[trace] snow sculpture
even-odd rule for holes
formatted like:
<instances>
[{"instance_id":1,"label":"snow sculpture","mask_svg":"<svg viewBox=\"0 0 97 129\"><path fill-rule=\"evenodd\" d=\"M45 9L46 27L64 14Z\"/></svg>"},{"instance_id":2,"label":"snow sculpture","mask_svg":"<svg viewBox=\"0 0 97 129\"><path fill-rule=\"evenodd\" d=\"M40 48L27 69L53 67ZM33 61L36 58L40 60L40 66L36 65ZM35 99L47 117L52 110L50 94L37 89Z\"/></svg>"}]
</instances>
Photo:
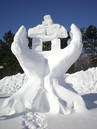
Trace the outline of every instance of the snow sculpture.
<instances>
[{"instance_id":1,"label":"snow sculpture","mask_svg":"<svg viewBox=\"0 0 97 129\"><path fill-rule=\"evenodd\" d=\"M81 53L82 49L82 39L80 30L78 29L76 25L72 24L71 26L70 37L71 35L71 40L69 44L66 48L62 49L59 48L60 41L58 38L64 37L65 39L68 35L66 29L62 26L58 24L53 24L53 22L50 15L46 15L45 17L44 15L44 20L41 25L39 25L33 28L29 29L28 34L29 37L33 38L33 44L32 49L28 49L28 43L27 34L26 30L24 26L21 26L14 38L14 42L12 44L11 49L14 54L18 60L25 73L27 77L27 82L14 94L10 97L5 100L2 106L2 108L0 114L3 115L10 115L16 113L22 112L26 110L31 110L32 112L55 113L53 114L60 113L67 114L73 112L73 111L77 112L81 112L86 111L86 107L82 97L72 90L69 89L64 86L64 75L73 63L77 60ZM45 41L51 41L52 45L52 50L50 51L42 51L42 42Z\"/></svg>"}]
</instances>

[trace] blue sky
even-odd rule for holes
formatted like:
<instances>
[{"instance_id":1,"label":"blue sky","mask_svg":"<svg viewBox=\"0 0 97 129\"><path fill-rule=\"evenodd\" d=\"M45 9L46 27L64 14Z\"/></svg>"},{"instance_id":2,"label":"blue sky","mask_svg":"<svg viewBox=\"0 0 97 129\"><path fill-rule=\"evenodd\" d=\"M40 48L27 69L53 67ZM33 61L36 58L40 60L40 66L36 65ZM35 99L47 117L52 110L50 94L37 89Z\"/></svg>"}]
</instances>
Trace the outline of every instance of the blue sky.
<instances>
[{"instance_id":1,"label":"blue sky","mask_svg":"<svg viewBox=\"0 0 97 129\"><path fill-rule=\"evenodd\" d=\"M21 25L24 25L28 30L28 28L36 26L36 25L41 23L43 15L47 14L51 14L52 17L54 22L57 23L64 25L69 31L69 29L71 24L73 23L77 24L80 28L85 27L86 27L91 24L97 26L97 0L0 0L0 40L6 31L7 32L10 30L15 33Z\"/></svg>"}]
</instances>

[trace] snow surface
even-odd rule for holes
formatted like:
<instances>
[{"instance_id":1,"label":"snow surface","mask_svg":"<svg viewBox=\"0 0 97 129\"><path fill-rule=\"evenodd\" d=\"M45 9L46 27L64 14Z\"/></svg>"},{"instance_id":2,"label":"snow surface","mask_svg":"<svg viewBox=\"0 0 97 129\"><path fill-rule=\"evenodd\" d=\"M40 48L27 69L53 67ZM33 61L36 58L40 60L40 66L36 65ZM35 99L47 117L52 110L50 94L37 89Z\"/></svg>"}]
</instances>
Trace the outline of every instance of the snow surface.
<instances>
[{"instance_id":1,"label":"snow surface","mask_svg":"<svg viewBox=\"0 0 97 129\"><path fill-rule=\"evenodd\" d=\"M21 74L19 73L17 74L12 76L8 76L7 78L7 76L1 80L0 81L0 94L1 96L5 96L5 93L8 97L9 96L13 94L21 88L21 87L27 79L26 78L25 74Z\"/></svg>"},{"instance_id":2,"label":"snow surface","mask_svg":"<svg viewBox=\"0 0 97 129\"><path fill-rule=\"evenodd\" d=\"M97 76L97 68L92 68L85 71L81 71L73 74L66 74L65 78L66 82L67 86L69 85L67 83L69 82L72 84L76 84L72 86L76 91L83 95L83 97L89 111L84 113L73 113L69 115L48 115L46 116L46 120L48 124L48 129L97 129L97 80L96 82ZM22 82L26 79L24 74L17 74L17 75L6 77L1 80L0 81L0 95L1 93L0 101L0 105L2 105L2 102L4 98L5 97L1 95L4 93L5 95L9 93L11 94L15 93L13 92L18 90L18 87L22 87ZM24 119L20 117L23 115L11 117L6 118L6 120L2 119L1 121L0 119L0 129L23 129L24 127L22 122L23 120ZM11 84L12 89L10 89L10 85L8 84ZM9 90L5 90L7 88ZM25 129L27 129L26 126ZM28 123L30 126L29 122ZM6 86L6 88L4 87Z\"/></svg>"}]
</instances>

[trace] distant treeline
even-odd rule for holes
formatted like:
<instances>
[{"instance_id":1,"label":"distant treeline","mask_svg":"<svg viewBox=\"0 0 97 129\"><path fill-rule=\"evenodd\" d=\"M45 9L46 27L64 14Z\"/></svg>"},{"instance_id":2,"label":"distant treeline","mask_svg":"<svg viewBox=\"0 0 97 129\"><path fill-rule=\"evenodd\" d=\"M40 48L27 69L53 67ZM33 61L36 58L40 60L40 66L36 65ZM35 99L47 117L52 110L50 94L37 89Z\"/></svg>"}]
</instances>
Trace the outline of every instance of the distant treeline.
<instances>
[{"instance_id":1,"label":"distant treeline","mask_svg":"<svg viewBox=\"0 0 97 129\"><path fill-rule=\"evenodd\" d=\"M97 65L97 27L93 25L89 25L89 26L85 28L81 28L82 35L83 41L83 50L82 54L76 63L74 64L73 65L68 71L70 73L77 72L75 71L85 70L91 67L96 67ZM20 72L21 73L23 73L23 71L18 62L16 58L11 51L11 45L13 41L14 35L14 34L11 30L7 32L6 32L3 37L0 41L0 79L6 76L8 76L16 74ZM67 46L67 42L70 37L68 35L68 38L59 39L61 40L61 46L60 44L61 49L65 48ZM51 48L51 42L49 41L47 42L43 42L43 50L50 50ZM33 39L28 38L29 42L28 46L29 46L30 49L33 45Z\"/></svg>"}]
</instances>

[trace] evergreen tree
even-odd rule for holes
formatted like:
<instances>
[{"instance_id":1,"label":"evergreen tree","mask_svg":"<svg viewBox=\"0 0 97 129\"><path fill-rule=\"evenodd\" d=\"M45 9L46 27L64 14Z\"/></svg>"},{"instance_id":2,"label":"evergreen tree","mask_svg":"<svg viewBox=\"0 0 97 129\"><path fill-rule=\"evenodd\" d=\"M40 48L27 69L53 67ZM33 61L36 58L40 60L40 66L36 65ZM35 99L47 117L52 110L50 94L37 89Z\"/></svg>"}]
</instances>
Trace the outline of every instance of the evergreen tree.
<instances>
[{"instance_id":1,"label":"evergreen tree","mask_svg":"<svg viewBox=\"0 0 97 129\"><path fill-rule=\"evenodd\" d=\"M85 51L87 54L92 55L97 55L97 28L93 25L89 25L91 26L87 27L83 34L83 40Z\"/></svg>"},{"instance_id":2,"label":"evergreen tree","mask_svg":"<svg viewBox=\"0 0 97 129\"><path fill-rule=\"evenodd\" d=\"M0 40L0 67L1 65L0 72L0 79L6 76L14 75L15 74L21 72L23 72L16 58L11 51L11 45L13 41L14 35L11 31L7 31L9 32L5 33L5 35L4 35L2 40Z\"/></svg>"}]
</instances>

